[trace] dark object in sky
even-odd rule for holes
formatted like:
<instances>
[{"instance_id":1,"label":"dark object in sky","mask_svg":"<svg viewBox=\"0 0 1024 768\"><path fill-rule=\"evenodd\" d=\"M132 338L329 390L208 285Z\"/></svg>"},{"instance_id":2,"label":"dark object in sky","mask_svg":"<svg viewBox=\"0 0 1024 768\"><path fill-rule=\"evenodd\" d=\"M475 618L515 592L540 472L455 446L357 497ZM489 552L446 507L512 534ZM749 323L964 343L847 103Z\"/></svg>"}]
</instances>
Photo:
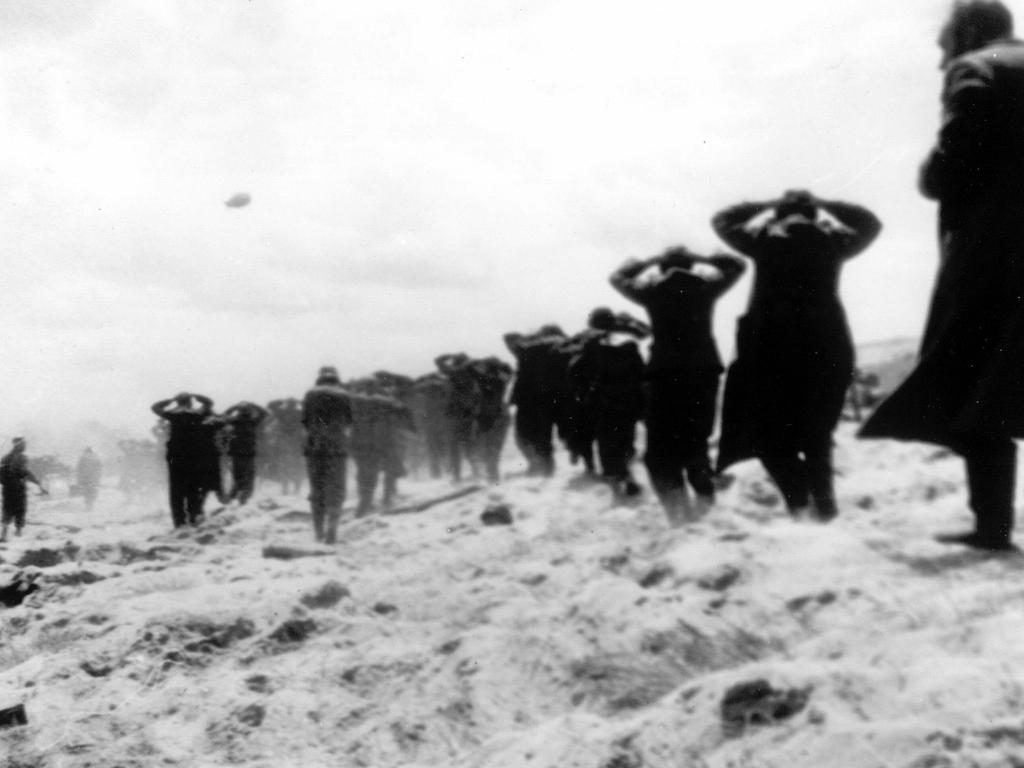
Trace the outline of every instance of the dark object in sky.
<instances>
[{"instance_id":1,"label":"dark object in sky","mask_svg":"<svg viewBox=\"0 0 1024 768\"><path fill-rule=\"evenodd\" d=\"M241 192L235 194L226 201L225 202L225 206L231 208L241 208L247 206L251 201L251 196L247 193Z\"/></svg>"}]
</instances>

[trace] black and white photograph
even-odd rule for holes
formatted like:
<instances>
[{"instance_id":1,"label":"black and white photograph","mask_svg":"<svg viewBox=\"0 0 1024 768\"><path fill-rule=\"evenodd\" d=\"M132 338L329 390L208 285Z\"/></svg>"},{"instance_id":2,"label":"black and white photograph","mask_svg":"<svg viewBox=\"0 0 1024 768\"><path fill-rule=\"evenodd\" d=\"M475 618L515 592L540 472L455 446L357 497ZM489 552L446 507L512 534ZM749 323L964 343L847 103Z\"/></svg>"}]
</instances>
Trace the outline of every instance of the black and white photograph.
<instances>
[{"instance_id":1,"label":"black and white photograph","mask_svg":"<svg viewBox=\"0 0 1024 768\"><path fill-rule=\"evenodd\" d=\"M1002 0L788 0L724 3L668 0L0 0L0 656L0 768L1024 768L1024 540L1015 532L1015 510L1024 505L1015 440L1024 438L1024 31L1024 2Z\"/></svg>"}]
</instances>

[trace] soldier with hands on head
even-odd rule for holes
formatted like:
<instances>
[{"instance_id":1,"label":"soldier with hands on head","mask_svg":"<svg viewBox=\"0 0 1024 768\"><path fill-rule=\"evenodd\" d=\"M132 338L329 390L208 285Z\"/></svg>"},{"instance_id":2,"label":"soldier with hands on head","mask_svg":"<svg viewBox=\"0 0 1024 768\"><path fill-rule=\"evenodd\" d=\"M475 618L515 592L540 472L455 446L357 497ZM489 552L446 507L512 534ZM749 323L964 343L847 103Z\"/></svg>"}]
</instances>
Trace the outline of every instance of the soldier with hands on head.
<instances>
[{"instance_id":1,"label":"soldier with hands on head","mask_svg":"<svg viewBox=\"0 0 1024 768\"><path fill-rule=\"evenodd\" d=\"M174 528L198 524L203 514L203 503L206 493L211 489L212 477L211 454L213 411L213 401L204 395L182 392L174 397L159 401L152 406L151 410L168 424L169 434L166 444L166 459L168 471L169 500Z\"/></svg>"},{"instance_id":2,"label":"soldier with hands on head","mask_svg":"<svg viewBox=\"0 0 1024 768\"><path fill-rule=\"evenodd\" d=\"M232 471L232 488L228 496L229 500L233 500L243 505L248 501L254 491L256 468L257 442L260 427L268 415L268 411L256 403L244 401L229 408L224 414L224 418L229 428L227 452L231 459Z\"/></svg>"},{"instance_id":3,"label":"soldier with hands on head","mask_svg":"<svg viewBox=\"0 0 1024 768\"><path fill-rule=\"evenodd\" d=\"M302 405L302 422L306 430L305 454L310 487L310 499L315 541L331 544L336 543L336 534L346 493L347 431L353 422L350 398L342 387L337 370L329 365L320 369L314 386L305 395Z\"/></svg>"},{"instance_id":4,"label":"soldier with hands on head","mask_svg":"<svg viewBox=\"0 0 1024 768\"><path fill-rule=\"evenodd\" d=\"M845 202L819 199L806 190L789 190L776 200L739 204L721 211L711 223L722 240L755 262L755 276L746 314L738 321L736 358L728 372L724 397L718 471L746 458L758 457L782 493L791 515L829 521L837 514L833 484L832 439L854 371L854 348L837 287L843 263L867 248L882 228L878 218L864 207Z\"/></svg>"},{"instance_id":5,"label":"soldier with hands on head","mask_svg":"<svg viewBox=\"0 0 1024 768\"><path fill-rule=\"evenodd\" d=\"M697 495L698 512L707 510L714 501L715 492L708 443L714 424L722 363L712 333L712 316L715 302L736 283L746 268L742 258L727 254L700 256L679 245L647 260L629 260L611 275L610 282L622 295L644 307L649 315L653 339L647 368L648 396L646 419L647 445L644 459L651 481L673 525L680 525L695 514L686 488L687 482Z\"/></svg>"}]
</instances>

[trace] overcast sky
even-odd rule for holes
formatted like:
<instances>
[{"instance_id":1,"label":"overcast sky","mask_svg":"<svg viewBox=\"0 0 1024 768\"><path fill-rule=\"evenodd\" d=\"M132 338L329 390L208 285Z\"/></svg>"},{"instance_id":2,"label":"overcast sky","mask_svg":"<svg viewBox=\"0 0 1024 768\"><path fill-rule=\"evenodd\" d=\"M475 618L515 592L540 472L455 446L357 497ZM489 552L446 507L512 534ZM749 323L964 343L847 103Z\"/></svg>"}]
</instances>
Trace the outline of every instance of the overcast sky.
<instances>
[{"instance_id":1,"label":"overcast sky","mask_svg":"<svg viewBox=\"0 0 1024 768\"><path fill-rule=\"evenodd\" d=\"M0 235L4 244L0 437L26 421L88 417L145 427L151 402L184 389L209 393L222 408L237 400L302 394L321 364L335 364L346 377L384 367L421 374L441 351L502 354L501 333L554 321L575 332L595 304L628 308L607 286L608 273L628 256L647 256L677 242L703 251L721 247L707 223L719 207L796 187L865 204L883 218L884 234L844 272L843 295L857 341L919 334L936 266L935 207L915 192L916 169L935 136L941 80L935 38L950 4L933 0L779 0L775 2L701 3L676 0L374 0L0 0L0 117L3 133ZM720 304L717 322L722 353L731 354L733 325L747 298L747 279ZM253 197L248 208L226 208L223 201L243 190Z\"/></svg>"}]
</instances>

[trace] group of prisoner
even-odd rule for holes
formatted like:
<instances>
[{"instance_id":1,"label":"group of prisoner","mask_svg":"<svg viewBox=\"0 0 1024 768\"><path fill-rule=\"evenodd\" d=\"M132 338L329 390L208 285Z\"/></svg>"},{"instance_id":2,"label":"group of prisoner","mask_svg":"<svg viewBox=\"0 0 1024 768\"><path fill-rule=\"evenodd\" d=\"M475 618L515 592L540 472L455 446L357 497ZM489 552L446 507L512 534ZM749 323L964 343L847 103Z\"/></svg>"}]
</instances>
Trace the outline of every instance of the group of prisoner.
<instances>
[{"instance_id":1,"label":"group of prisoner","mask_svg":"<svg viewBox=\"0 0 1024 768\"><path fill-rule=\"evenodd\" d=\"M387 372L344 383L334 367L324 367L294 413L294 427L301 427L316 540L334 542L346 492L347 457L355 460L358 491L357 517L370 513L379 477L383 477L383 504L393 504L410 432L418 435L433 476L445 465L459 481L463 460L493 483L499 481L499 458L510 424L530 475L549 476L554 472L553 443L556 432L588 475L605 480L621 498L642 492L630 469L640 421L647 427L644 460L652 486L674 525L703 514L715 502L715 476L735 461L757 456L779 487L792 516L830 520L837 512L832 483L831 440L853 372L853 346L837 291L841 263L863 250L881 230L877 217L858 205L818 199L806 191L789 191L777 200L731 207L714 218L713 226L723 240L757 264L749 307L740 325L737 357L727 376L717 468L710 459L709 440L715 425L722 364L711 330L715 301L734 285L747 267L743 257L724 253L704 257L679 246L651 259L627 262L610 276L611 286L647 311L647 322L603 307L591 311L586 329L570 337L553 324L528 334L508 333L504 341L517 362L516 370L496 357L473 359L464 354L444 354L436 360L437 371L415 379ZM197 521L208 493L244 504L252 494L261 425L269 411L248 401L215 415L210 399L190 392L155 403L152 410L166 423L172 518L176 527ZM234 482L229 492L220 494L220 445L226 442ZM650 337L650 354L646 363L639 342Z\"/></svg>"},{"instance_id":2,"label":"group of prisoner","mask_svg":"<svg viewBox=\"0 0 1024 768\"><path fill-rule=\"evenodd\" d=\"M791 189L776 200L732 206L713 217L712 226L723 242L755 264L748 309L737 325L736 354L724 381L717 456L712 463L707 440L714 427L723 366L711 334L713 305L744 273L746 260L730 253L702 256L678 246L648 260L627 262L610 276L614 289L646 310L648 322L596 309L583 333L570 338L555 327L505 338L519 365L512 397L516 438L533 474L552 473L552 427L557 423L570 451L627 497L640 490L629 469L637 422L646 425L644 460L651 483L673 523L685 521L714 503L716 473L745 458L760 458L794 516L828 520L837 515L832 466L832 437L853 370L854 350L838 291L841 266L871 243L882 228L878 219L864 208ZM948 447L964 459L973 529L937 537L940 542L999 552L1012 549L1017 437L1024 437L1024 113L1024 43L1013 38L1013 17L1000 0L957 0L938 38L944 75L941 127L917 179L920 193L939 204L939 264L917 365L904 382L870 415L859 436L930 442ZM334 368L324 367L297 412L317 540L333 542L345 493L346 459L350 452L358 466L360 515L370 511L376 477L383 473L389 502L402 466L395 436L415 425L436 462L444 450L456 478L466 457L492 480L498 480L498 457L509 422L505 393L514 371L497 358L439 357L437 372L414 381L387 374L344 385ZM220 485L212 472L218 435L227 431L235 478L232 493L241 502L251 493L256 429L265 412L246 402L215 416L210 399L184 393L153 406L168 426L167 453L174 525L198 521L205 496ZM7 508L7 484L25 483L23 461L6 459L0 465L5 527L12 519ZM652 345L645 363L637 342L649 333ZM438 431L422 413L425 402L433 402Z\"/></svg>"}]
</instances>

